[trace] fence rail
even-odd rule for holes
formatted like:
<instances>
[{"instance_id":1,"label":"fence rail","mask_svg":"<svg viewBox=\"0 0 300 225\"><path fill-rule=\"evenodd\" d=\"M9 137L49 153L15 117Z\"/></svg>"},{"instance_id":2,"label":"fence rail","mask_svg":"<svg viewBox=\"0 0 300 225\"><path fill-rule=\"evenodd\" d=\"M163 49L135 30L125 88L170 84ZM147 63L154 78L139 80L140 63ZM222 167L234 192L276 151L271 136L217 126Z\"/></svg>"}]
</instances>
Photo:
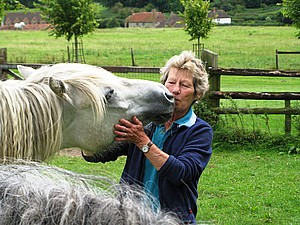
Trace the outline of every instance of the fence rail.
<instances>
[{"instance_id":1,"label":"fence rail","mask_svg":"<svg viewBox=\"0 0 300 225\"><path fill-rule=\"evenodd\" d=\"M285 114L285 134L291 134L292 119L292 115L300 115L300 108L291 108L291 100L300 100L300 92L233 92L228 92L220 91L221 76L255 76L278 77L300 77L300 72L280 71L267 70L247 69L233 69L235 68L227 69L216 69L210 68L209 71L210 76L214 78L214 80L218 85L214 85L212 90L211 88L207 95L209 99L208 103L211 110L217 114ZM286 103L284 108L220 108L220 99L230 99L265 100L282 100Z\"/></svg>"},{"instance_id":2,"label":"fence rail","mask_svg":"<svg viewBox=\"0 0 300 225\"><path fill-rule=\"evenodd\" d=\"M275 77L300 77L300 72L294 71L289 71L271 70L251 69L228 68L209 68L208 70L211 75L225 75L233 76L231 75L238 76L256 76Z\"/></svg>"},{"instance_id":3,"label":"fence rail","mask_svg":"<svg viewBox=\"0 0 300 225\"><path fill-rule=\"evenodd\" d=\"M281 51L276 49L276 60L275 58L276 62L275 61L276 65L276 70L278 70L279 64L279 55L284 54L284 55L289 54L300 54L300 52L298 51Z\"/></svg>"},{"instance_id":4,"label":"fence rail","mask_svg":"<svg viewBox=\"0 0 300 225\"><path fill-rule=\"evenodd\" d=\"M218 55L209 51L203 50L202 55L202 59L206 65L209 73L210 89L207 95L208 104L209 108L217 114L236 114L240 113L245 114L281 114L285 115L285 134L291 134L291 115L300 115L300 109L291 107L291 100L300 100L300 92L231 92L221 91L221 76L255 76L278 77L300 77L300 72L266 70L248 69L238 69L232 68L226 69L217 67L218 59ZM285 108L279 108L226 108L220 107L220 99L242 99L265 100L283 100L285 103ZM159 69L160 68L127 66L126 67L120 66L100 66L103 68L117 74L139 74L142 78L141 74L151 74L152 77L157 76L154 80L159 80ZM17 64L3 63L0 62L0 79L7 79L7 75L11 75L16 79L22 79L19 75L13 72L12 70L17 69ZM29 66L33 68L39 68L44 64L23 64L21 65Z\"/></svg>"}]
</instances>

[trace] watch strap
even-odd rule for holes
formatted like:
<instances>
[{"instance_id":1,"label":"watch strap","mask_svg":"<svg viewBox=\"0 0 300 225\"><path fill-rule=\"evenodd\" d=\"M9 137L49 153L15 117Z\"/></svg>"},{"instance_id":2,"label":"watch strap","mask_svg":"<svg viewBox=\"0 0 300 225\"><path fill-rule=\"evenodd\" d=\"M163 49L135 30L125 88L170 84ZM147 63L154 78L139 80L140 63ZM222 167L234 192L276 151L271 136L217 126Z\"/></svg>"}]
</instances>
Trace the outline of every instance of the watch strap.
<instances>
[{"instance_id":1,"label":"watch strap","mask_svg":"<svg viewBox=\"0 0 300 225\"><path fill-rule=\"evenodd\" d=\"M147 144L148 147L150 148L154 143L150 140Z\"/></svg>"},{"instance_id":2,"label":"watch strap","mask_svg":"<svg viewBox=\"0 0 300 225\"><path fill-rule=\"evenodd\" d=\"M150 149L153 144L154 143L150 140L147 144L142 146L141 150L144 154L145 153L149 152Z\"/></svg>"}]
</instances>

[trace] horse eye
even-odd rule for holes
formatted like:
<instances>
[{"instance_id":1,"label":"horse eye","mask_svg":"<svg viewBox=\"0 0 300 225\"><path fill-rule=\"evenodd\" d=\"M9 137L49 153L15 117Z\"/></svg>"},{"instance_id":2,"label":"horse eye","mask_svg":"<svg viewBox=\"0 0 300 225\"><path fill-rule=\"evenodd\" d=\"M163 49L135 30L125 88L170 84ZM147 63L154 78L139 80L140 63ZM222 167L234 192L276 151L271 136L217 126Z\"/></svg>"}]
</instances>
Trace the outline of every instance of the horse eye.
<instances>
[{"instance_id":1,"label":"horse eye","mask_svg":"<svg viewBox=\"0 0 300 225\"><path fill-rule=\"evenodd\" d=\"M110 89L106 91L108 92L105 93L105 97L108 102L112 97L114 93L114 89Z\"/></svg>"}]
</instances>

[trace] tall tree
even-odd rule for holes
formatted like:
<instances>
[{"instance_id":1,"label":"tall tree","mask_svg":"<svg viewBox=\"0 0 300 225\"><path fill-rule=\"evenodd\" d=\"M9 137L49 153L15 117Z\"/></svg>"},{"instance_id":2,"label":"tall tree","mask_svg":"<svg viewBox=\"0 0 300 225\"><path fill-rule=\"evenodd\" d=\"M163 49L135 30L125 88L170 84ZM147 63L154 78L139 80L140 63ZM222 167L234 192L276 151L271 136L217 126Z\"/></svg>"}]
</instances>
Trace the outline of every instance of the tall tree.
<instances>
[{"instance_id":1,"label":"tall tree","mask_svg":"<svg viewBox=\"0 0 300 225\"><path fill-rule=\"evenodd\" d=\"M34 3L38 3L38 0L19 0L20 3L26 7L30 8L34 8Z\"/></svg>"},{"instance_id":2,"label":"tall tree","mask_svg":"<svg viewBox=\"0 0 300 225\"><path fill-rule=\"evenodd\" d=\"M209 33L211 30L213 26L213 21L212 23L213 18L209 18L208 16L210 3L209 0L180 0L182 5L183 5L184 11L183 13L180 13L180 15L184 20L186 25L184 29L191 36L190 40L194 40L197 39L197 43L198 47L197 56L200 57L200 38L207 38Z\"/></svg>"},{"instance_id":3,"label":"tall tree","mask_svg":"<svg viewBox=\"0 0 300 225\"><path fill-rule=\"evenodd\" d=\"M261 5L262 1L260 0L245 0L245 4L246 8L259 8Z\"/></svg>"},{"instance_id":4,"label":"tall tree","mask_svg":"<svg viewBox=\"0 0 300 225\"><path fill-rule=\"evenodd\" d=\"M151 9L155 8L162 12L179 11L183 10L182 9L182 5L180 4L180 0L134 0L136 1L130 0L95 0L93 1L98 2L104 5L105 6L112 8L115 4L120 3L125 7L144 8L148 5L150 4L154 7Z\"/></svg>"},{"instance_id":5,"label":"tall tree","mask_svg":"<svg viewBox=\"0 0 300 225\"><path fill-rule=\"evenodd\" d=\"M283 4L282 12L284 16L292 20L293 25L297 28L295 29L300 29L300 0L283 0L282 6ZM300 38L300 33L299 31L296 35L296 38L297 36L299 40Z\"/></svg>"},{"instance_id":6,"label":"tall tree","mask_svg":"<svg viewBox=\"0 0 300 225\"><path fill-rule=\"evenodd\" d=\"M22 5L19 1L15 0L0 0L0 26L2 22L2 20L5 14L5 10L10 10L23 9L25 8L24 5Z\"/></svg>"},{"instance_id":7,"label":"tall tree","mask_svg":"<svg viewBox=\"0 0 300 225\"><path fill-rule=\"evenodd\" d=\"M1 26L3 15L4 17L4 9L5 5L4 0L0 0L0 24Z\"/></svg>"},{"instance_id":8,"label":"tall tree","mask_svg":"<svg viewBox=\"0 0 300 225\"><path fill-rule=\"evenodd\" d=\"M93 31L96 27L96 22L95 15L96 7L92 0L40 0L40 4L38 5L44 17L52 26L49 34L55 36L56 38L64 36L69 42L74 36L75 54L75 62L78 62L78 44L79 46L78 38L79 38Z\"/></svg>"}]
</instances>

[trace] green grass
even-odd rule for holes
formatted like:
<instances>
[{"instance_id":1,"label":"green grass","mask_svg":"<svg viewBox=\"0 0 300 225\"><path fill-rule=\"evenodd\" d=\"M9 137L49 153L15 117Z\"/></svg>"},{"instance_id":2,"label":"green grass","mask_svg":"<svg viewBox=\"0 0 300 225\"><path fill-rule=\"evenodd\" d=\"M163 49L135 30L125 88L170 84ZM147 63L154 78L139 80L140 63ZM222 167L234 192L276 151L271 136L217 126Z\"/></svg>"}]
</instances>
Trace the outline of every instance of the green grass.
<instances>
[{"instance_id":1,"label":"green grass","mask_svg":"<svg viewBox=\"0 0 300 225\"><path fill-rule=\"evenodd\" d=\"M282 6L275 5L271 6L258 8L244 8L239 10L235 9L229 12L227 12L231 15L233 24L246 25L256 25L260 24L262 25L267 24L267 25L271 24L276 25L276 23L279 24L278 19L276 18L280 12L282 8Z\"/></svg>"},{"instance_id":2,"label":"green grass","mask_svg":"<svg viewBox=\"0 0 300 225\"><path fill-rule=\"evenodd\" d=\"M221 83L221 91L235 91L268 92L299 92L300 82L300 78L280 77L258 77L226 76L222 76ZM253 129L260 129L264 131L270 132L274 134L284 134L284 115L241 115L239 116L244 124L242 124L237 116L231 115L222 116L227 120L229 124L235 124L234 121L238 121L236 126L244 126L244 128ZM274 100L270 101L266 100L229 100L221 100L221 107L242 108L284 108L286 103L282 100ZM297 134L300 132L294 127L298 125L297 121L300 116L294 116L292 122L293 134ZM295 100L291 101L292 107L300 108L300 101Z\"/></svg>"},{"instance_id":3,"label":"green grass","mask_svg":"<svg viewBox=\"0 0 300 225\"><path fill-rule=\"evenodd\" d=\"M207 41L205 39L205 47L215 52L219 55L219 67L230 68L245 68L268 69L275 69L275 53L276 49L288 51L299 51L299 40L294 36L296 31L296 30L290 27L219 27L218 29L214 29L213 33ZM286 56L279 57L279 69L286 70L300 70L300 65L298 59L298 55L294 55L290 57Z\"/></svg>"},{"instance_id":4,"label":"green grass","mask_svg":"<svg viewBox=\"0 0 300 225\"><path fill-rule=\"evenodd\" d=\"M102 163L89 163L85 161L82 157L68 156L57 156L51 160L50 164L58 166L62 168L76 172L82 174L107 175L117 182L118 182L121 176L126 159L125 157L119 157L117 161L113 162L108 162L104 164Z\"/></svg>"},{"instance_id":5,"label":"green grass","mask_svg":"<svg viewBox=\"0 0 300 225\"><path fill-rule=\"evenodd\" d=\"M87 64L124 66L131 65L131 60L130 49L133 49L135 61L139 66L150 66L161 67L172 56L179 53L183 50L192 50L192 45L196 41L189 41L189 36L181 29L143 29L114 28L112 29L100 29L89 35L83 37L83 42ZM295 36L296 30L291 27L255 27L224 26L213 28L209 38L202 40L206 48L215 52L219 55L219 67L230 68L250 68L275 69L275 53L276 49L288 51L299 51L299 41ZM53 63L67 60L67 47L72 45L63 38L54 39L56 38L49 36L47 31L12 31L0 30L1 39L0 48L8 48L8 61L15 63L19 62L30 63ZM279 57L279 68L283 70L300 70L298 55L285 55Z\"/></svg>"},{"instance_id":6,"label":"green grass","mask_svg":"<svg viewBox=\"0 0 300 225\"><path fill-rule=\"evenodd\" d=\"M215 152L207 169L204 173L201 180L199 191L200 195L199 200L199 209L200 207L199 219L207 221L212 221L216 224L296 224L300 223L299 205L300 201L300 193L298 187L300 183L300 174L299 167L300 157L286 154L281 155L273 151L254 150L248 151L240 150L242 151L219 151Z\"/></svg>"}]
</instances>

